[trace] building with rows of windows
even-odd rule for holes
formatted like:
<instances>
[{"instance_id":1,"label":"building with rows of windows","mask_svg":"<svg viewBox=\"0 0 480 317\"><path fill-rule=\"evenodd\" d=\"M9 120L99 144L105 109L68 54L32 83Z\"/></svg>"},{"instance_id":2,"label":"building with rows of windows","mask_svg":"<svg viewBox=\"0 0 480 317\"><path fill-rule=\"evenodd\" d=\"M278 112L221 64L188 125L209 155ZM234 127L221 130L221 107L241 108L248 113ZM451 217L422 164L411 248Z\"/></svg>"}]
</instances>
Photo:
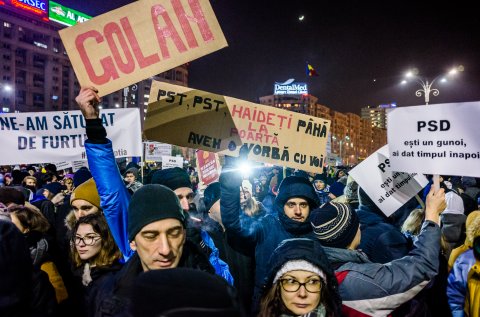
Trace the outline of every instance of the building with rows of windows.
<instances>
[{"instance_id":1,"label":"building with rows of windows","mask_svg":"<svg viewBox=\"0 0 480 317\"><path fill-rule=\"evenodd\" d=\"M78 82L59 35L58 31L66 26L26 9L27 4L22 7L9 6L7 2L0 1L0 112L31 112L76 110L75 98L80 89ZM105 108L138 107L142 113L146 112L150 88L152 80L164 81L179 85L188 86L188 67L184 65L145 80L103 97L101 107Z\"/></svg>"}]
</instances>

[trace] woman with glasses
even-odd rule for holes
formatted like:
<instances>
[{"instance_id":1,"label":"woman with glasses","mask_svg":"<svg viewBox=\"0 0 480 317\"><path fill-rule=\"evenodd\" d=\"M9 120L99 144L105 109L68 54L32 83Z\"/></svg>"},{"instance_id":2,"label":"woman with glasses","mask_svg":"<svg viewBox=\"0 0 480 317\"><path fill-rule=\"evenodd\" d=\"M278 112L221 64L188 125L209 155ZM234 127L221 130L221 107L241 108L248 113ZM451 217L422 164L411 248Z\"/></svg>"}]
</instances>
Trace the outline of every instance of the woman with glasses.
<instances>
[{"instance_id":1,"label":"woman with glasses","mask_svg":"<svg viewBox=\"0 0 480 317\"><path fill-rule=\"evenodd\" d=\"M264 285L259 317L282 316L334 317L341 316L341 301L338 291L338 284L320 242L308 239L298 238L285 240L276 248L270 259L269 266L270 270Z\"/></svg>"},{"instance_id":2,"label":"woman with glasses","mask_svg":"<svg viewBox=\"0 0 480 317\"><path fill-rule=\"evenodd\" d=\"M97 213L85 216L78 219L73 229L71 240L71 249L72 263L74 267L74 274L81 282L84 297L79 299L85 303L79 307L88 307L90 300L90 296L95 293L95 289L102 284L105 279L117 271L121 268L119 261L121 254L110 232L109 228L103 215Z\"/></svg>"}]
</instances>

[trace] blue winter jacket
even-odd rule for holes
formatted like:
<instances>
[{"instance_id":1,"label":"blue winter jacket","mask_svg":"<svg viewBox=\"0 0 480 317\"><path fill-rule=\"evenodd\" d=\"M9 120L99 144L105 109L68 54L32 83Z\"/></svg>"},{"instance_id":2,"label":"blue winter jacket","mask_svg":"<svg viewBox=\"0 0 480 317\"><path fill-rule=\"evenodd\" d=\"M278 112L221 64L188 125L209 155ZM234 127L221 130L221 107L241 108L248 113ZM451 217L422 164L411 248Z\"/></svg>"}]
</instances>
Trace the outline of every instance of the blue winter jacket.
<instances>
[{"instance_id":1,"label":"blue winter jacket","mask_svg":"<svg viewBox=\"0 0 480 317\"><path fill-rule=\"evenodd\" d=\"M255 222L245 222L241 221L240 191L241 179L235 179L234 175L227 176L223 173L220 179L221 185L221 215L223 224L229 237L229 242L232 247L239 252L247 252L255 250L255 271L254 310L259 301L260 291L269 269L267 265L271 255L280 242L286 239L297 238L306 238L315 239L309 219L302 223L289 219L285 214L283 210L283 205L287 198L294 197L301 197L313 202L311 209L318 207L318 202L316 194L311 184L296 184L290 187L290 190L281 187L273 207L274 213L267 215Z\"/></svg>"},{"instance_id":2,"label":"blue winter jacket","mask_svg":"<svg viewBox=\"0 0 480 317\"><path fill-rule=\"evenodd\" d=\"M378 214L366 206L360 205L357 211L361 226L361 242L359 247L368 257L373 263L386 263L404 256L409 252L409 245L408 241L398 228L386 222L386 217Z\"/></svg>"},{"instance_id":3,"label":"blue winter jacket","mask_svg":"<svg viewBox=\"0 0 480 317\"><path fill-rule=\"evenodd\" d=\"M120 250L124 256L126 262L134 253L129 244L127 226L127 216L130 199L130 195L124 183L116 163L110 139L106 144L96 144L92 143L87 140L85 146L89 167L96 184L101 201L101 206L112 234ZM231 285L233 285L233 278L226 263L219 258L219 253L212 240L206 232L201 232L202 240L212 251L209 256L209 260L215 270L216 274L222 277Z\"/></svg>"},{"instance_id":4,"label":"blue winter jacket","mask_svg":"<svg viewBox=\"0 0 480 317\"><path fill-rule=\"evenodd\" d=\"M464 317L465 300L467 291L467 279L469 271L476 262L476 257L475 259L473 251L474 250L470 249L461 254L456 260L452 269L448 277L447 291L448 303L450 307L453 317Z\"/></svg>"}]
</instances>

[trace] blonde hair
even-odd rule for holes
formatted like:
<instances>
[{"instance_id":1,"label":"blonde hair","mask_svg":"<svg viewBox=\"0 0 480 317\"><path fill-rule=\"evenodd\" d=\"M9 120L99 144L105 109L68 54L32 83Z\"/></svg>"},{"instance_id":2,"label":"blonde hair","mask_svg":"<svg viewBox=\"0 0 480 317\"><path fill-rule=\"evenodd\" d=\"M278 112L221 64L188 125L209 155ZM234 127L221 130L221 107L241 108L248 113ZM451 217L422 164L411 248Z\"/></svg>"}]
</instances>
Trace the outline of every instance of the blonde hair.
<instances>
[{"instance_id":1,"label":"blonde hair","mask_svg":"<svg viewBox=\"0 0 480 317\"><path fill-rule=\"evenodd\" d=\"M469 224L466 229L466 234L465 245L472 249L473 246L473 242L476 237L480 236L480 216L476 216Z\"/></svg>"},{"instance_id":2,"label":"blonde hair","mask_svg":"<svg viewBox=\"0 0 480 317\"><path fill-rule=\"evenodd\" d=\"M421 232L420 231L423 221L425 214L424 210L422 209L414 209L406 219L403 224L401 228L402 233L408 232L412 234L413 235L417 235Z\"/></svg>"}]
</instances>

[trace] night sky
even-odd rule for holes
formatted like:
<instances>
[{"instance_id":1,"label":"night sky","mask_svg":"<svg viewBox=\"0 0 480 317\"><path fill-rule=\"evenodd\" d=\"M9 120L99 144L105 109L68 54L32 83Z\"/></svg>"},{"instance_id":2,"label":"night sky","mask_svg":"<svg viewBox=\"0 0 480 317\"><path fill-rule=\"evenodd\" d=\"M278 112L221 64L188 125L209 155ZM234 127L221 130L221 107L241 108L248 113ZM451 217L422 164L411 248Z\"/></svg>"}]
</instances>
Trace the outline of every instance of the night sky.
<instances>
[{"instance_id":1,"label":"night sky","mask_svg":"<svg viewBox=\"0 0 480 317\"><path fill-rule=\"evenodd\" d=\"M430 103L441 103L475 101L480 100L480 19L473 5L458 1L446 3L432 2L385 1L375 5L366 1L341 1L312 1L212 0L211 4L228 42L228 47L191 62L189 83L191 87L255 102L262 96L272 94L274 82L283 82L290 78L309 83L309 92L319 98L318 102L338 111L360 113L360 108L369 105L375 106L394 102L399 106L422 105L424 99L415 96L415 91L422 87L415 83L399 85L406 70L416 66L420 75L430 80L458 65L463 65L465 70L447 83L438 82L431 87L439 89L440 95L436 97L432 96ZM56 0L64 5L94 16L114 9L133 1ZM318 77L307 77L305 71L306 60L317 70ZM303 15L303 21L298 20Z\"/></svg>"}]
</instances>

